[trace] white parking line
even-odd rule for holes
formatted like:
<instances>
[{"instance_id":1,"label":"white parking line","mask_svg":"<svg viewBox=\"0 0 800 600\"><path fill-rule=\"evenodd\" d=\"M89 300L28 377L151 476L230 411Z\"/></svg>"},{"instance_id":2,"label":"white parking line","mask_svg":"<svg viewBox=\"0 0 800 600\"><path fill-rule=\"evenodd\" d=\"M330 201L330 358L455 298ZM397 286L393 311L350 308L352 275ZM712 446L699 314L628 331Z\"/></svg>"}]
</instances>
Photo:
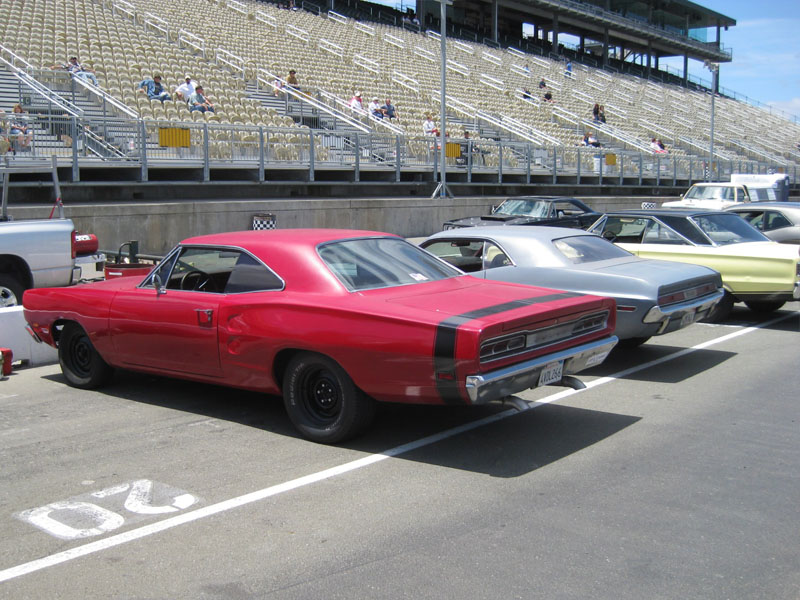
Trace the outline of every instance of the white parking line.
<instances>
[{"instance_id":1,"label":"white parking line","mask_svg":"<svg viewBox=\"0 0 800 600\"><path fill-rule=\"evenodd\" d=\"M371 465L441 441L454 436L504 419L521 411L510 409L505 411L395 447L378 454L374 454L331 468L188 512L148 525L12 567L0 571L0 583L81 557L117 546L268 498L366 467ZM589 382L586 389L591 389L629 375L727 341L796 316L800 313L792 311L755 326L747 327L662 357ZM568 389L527 404L529 409L534 409L578 393L583 390Z\"/></svg>"}]
</instances>

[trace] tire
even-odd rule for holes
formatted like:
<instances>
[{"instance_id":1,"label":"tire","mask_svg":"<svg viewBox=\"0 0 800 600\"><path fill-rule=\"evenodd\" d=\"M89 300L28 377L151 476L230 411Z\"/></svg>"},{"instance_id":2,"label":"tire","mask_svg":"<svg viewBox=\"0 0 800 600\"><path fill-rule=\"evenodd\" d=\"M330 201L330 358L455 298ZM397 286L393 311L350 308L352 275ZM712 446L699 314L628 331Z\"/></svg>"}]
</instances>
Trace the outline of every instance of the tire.
<instances>
[{"instance_id":1,"label":"tire","mask_svg":"<svg viewBox=\"0 0 800 600\"><path fill-rule=\"evenodd\" d=\"M722 298L719 302L706 317L702 319L702 322L713 323L718 323L726 320L732 311L735 300L732 294L726 290Z\"/></svg>"},{"instance_id":2,"label":"tire","mask_svg":"<svg viewBox=\"0 0 800 600\"><path fill-rule=\"evenodd\" d=\"M781 308L785 303L785 301L749 301L745 303L750 310L757 313L771 313Z\"/></svg>"},{"instance_id":3,"label":"tire","mask_svg":"<svg viewBox=\"0 0 800 600\"><path fill-rule=\"evenodd\" d=\"M340 365L328 357L319 354L304 352L293 357L286 369L283 380L284 403L290 420L304 437L315 442L333 444L349 439L360 433L370 425L375 413L375 401L367 396L358 388Z\"/></svg>"},{"instance_id":4,"label":"tire","mask_svg":"<svg viewBox=\"0 0 800 600\"><path fill-rule=\"evenodd\" d=\"M84 329L75 323L68 323L62 330L58 345L58 353L60 366L68 384L73 387L81 389L95 389L107 383L113 373L113 369L105 362L95 349Z\"/></svg>"},{"instance_id":5,"label":"tire","mask_svg":"<svg viewBox=\"0 0 800 600\"><path fill-rule=\"evenodd\" d=\"M630 350L638 347L645 343L649 340L651 336L645 337L638 337L623 339L618 342L616 348L622 350Z\"/></svg>"},{"instance_id":6,"label":"tire","mask_svg":"<svg viewBox=\"0 0 800 600\"><path fill-rule=\"evenodd\" d=\"M24 288L15 277L7 274L0 274L0 308L7 307L18 306L22 305L22 301Z\"/></svg>"}]
</instances>

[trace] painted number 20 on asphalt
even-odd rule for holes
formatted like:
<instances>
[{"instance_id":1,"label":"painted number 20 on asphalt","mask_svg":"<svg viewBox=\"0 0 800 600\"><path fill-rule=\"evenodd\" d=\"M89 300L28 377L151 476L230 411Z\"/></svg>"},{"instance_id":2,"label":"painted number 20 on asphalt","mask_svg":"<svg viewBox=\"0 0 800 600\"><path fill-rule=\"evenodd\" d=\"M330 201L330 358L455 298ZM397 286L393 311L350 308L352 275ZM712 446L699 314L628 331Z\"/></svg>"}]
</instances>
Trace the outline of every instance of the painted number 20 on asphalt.
<instances>
[{"instance_id":1,"label":"painted number 20 on asphalt","mask_svg":"<svg viewBox=\"0 0 800 600\"><path fill-rule=\"evenodd\" d=\"M125 523L130 523L183 510L197 503L199 498L180 489L146 479L140 479L87 494L52 503L18 513L16 517L60 539L72 540L91 537L107 533L120 527Z\"/></svg>"}]
</instances>

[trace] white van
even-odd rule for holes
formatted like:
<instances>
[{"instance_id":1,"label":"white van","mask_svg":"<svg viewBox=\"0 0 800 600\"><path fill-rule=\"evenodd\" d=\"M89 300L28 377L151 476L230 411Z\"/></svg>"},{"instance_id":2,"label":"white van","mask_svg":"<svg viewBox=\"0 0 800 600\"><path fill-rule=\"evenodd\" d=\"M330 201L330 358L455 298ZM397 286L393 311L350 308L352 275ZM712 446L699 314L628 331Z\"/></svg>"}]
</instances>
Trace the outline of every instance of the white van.
<instances>
[{"instance_id":1,"label":"white van","mask_svg":"<svg viewBox=\"0 0 800 600\"><path fill-rule=\"evenodd\" d=\"M789 175L782 173L776 174L731 174L731 182L741 185L746 185L753 202L764 201L788 201L790 180Z\"/></svg>"}]
</instances>

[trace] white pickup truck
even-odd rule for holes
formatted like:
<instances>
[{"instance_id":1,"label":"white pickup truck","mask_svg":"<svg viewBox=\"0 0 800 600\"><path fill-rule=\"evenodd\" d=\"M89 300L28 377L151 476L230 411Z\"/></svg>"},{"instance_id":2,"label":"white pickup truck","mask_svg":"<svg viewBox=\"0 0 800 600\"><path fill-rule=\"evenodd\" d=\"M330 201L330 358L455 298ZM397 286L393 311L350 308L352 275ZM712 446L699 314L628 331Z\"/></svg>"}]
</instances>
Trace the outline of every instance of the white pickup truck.
<instances>
[{"instance_id":1,"label":"white pickup truck","mask_svg":"<svg viewBox=\"0 0 800 600\"><path fill-rule=\"evenodd\" d=\"M21 305L24 290L32 288L66 286L77 281L80 277L80 268L76 263L76 249L75 226L70 219L53 219L51 220L34 220L4 221L0 222L0 308Z\"/></svg>"},{"instance_id":2,"label":"white pickup truck","mask_svg":"<svg viewBox=\"0 0 800 600\"><path fill-rule=\"evenodd\" d=\"M686 193L682 195L681 200L664 202L661 207L668 208L686 208L720 210L743 203L751 202L751 198L746 185L727 182L694 183Z\"/></svg>"}]
</instances>

